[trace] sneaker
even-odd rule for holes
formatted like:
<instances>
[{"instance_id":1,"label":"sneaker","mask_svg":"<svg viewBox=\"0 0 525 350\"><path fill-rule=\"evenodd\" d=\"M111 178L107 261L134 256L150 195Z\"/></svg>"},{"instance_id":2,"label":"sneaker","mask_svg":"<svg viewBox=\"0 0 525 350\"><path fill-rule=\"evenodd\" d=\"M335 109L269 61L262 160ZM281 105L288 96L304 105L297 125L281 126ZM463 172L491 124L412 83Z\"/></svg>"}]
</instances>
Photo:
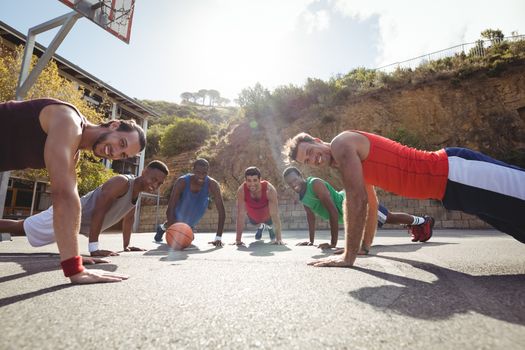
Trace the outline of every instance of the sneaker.
<instances>
[{"instance_id":1,"label":"sneaker","mask_svg":"<svg viewBox=\"0 0 525 350\"><path fill-rule=\"evenodd\" d=\"M420 241L419 240L419 238L421 234L421 226L419 225L407 225L408 231L411 237L411 241L414 242Z\"/></svg>"},{"instance_id":2,"label":"sneaker","mask_svg":"<svg viewBox=\"0 0 525 350\"><path fill-rule=\"evenodd\" d=\"M255 234L255 238L256 240L260 240L262 238L262 234L265 228L265 224L260 224L260 225Z\"/></svg>"},{"instance_id":3,"label":"sneaker","mask_svg":"<svg viewBox=\"0 0 525 350\"><path fill-rule=\"evenodd\" d=\"M156 231L156 235L154 237L155 242L158 243L162 243L163 233L164 235L165 229L165 228L163 224L159 224L157 227Z\"/></svg>"},{"instance_id":4,"label":"sneaker","mask_svg":"<svg viewBox=\"0 0 525 350\"><path fill-rule=\"evenodd\" d=\"M432 236L433 232L433 228L435 221L433 217L426 215L424 217L425 221L423 224L419 225L419 241L421 242L425 242L429 240Z\"/></svg>"},{"instance_id":5,"label":"sneaker","mask_svg":"<svg viewBox=\"0 0 525 350\"><path fill-rule=\"evenodd\" d=\"M273 227L268 227L268 231L270 239L273 242L275 242L276 238L275 231L274 233Z\"/></svg>"}]
</instances>

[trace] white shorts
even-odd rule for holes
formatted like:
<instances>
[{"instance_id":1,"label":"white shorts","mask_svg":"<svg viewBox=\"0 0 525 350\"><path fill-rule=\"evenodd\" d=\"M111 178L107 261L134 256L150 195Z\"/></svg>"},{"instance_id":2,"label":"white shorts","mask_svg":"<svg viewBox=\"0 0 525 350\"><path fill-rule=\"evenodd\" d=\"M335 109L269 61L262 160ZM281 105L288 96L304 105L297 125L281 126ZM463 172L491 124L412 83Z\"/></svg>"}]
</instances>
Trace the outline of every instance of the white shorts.
<instances>
[{"instance_id":1,"label":"white shorts","mask_svg":"<svg viewBox=\"0 0 525 350\"><path fill-rule=\"evenodd\" d=\"M31 216L24 220L23 225L24 230L26 234L28 240L32 247L37 247L47 245L55 242L55 236L53 224L53 206L46 210L35 215Z\"/></svg>"}]
</instances>

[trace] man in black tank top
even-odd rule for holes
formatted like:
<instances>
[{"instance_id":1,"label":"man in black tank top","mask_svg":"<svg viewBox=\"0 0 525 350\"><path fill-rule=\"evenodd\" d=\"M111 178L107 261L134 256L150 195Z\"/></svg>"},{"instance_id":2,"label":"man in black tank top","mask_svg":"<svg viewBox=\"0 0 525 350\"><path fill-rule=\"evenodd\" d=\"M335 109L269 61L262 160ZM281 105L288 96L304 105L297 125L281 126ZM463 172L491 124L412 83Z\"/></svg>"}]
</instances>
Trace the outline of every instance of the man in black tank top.
<instances>
[{"instance_id":1,"label":"man in black tank top","mask_svg":"<svg viewBox=\"0 0 525 350\"><path fill-rule=\"evenodd\" d=\"M120 281L127 278L123 275L111 273L101 270L84 270L77 243L80 220L80 202L77 190L75 168L79 150L92 150L96 156L115 160L130 157L140 152L145 146L145 139L143 130L133 122L117 120L98 125L92 124L72 105L62 101L53 99L36 99L27 101L12 101L0 103L0 171L34 168L47 168L52 186L52 200L55 213L53 223L62 266L65 276L70 278L72 283L91 283Z\"/></svg>"}]
</instances>

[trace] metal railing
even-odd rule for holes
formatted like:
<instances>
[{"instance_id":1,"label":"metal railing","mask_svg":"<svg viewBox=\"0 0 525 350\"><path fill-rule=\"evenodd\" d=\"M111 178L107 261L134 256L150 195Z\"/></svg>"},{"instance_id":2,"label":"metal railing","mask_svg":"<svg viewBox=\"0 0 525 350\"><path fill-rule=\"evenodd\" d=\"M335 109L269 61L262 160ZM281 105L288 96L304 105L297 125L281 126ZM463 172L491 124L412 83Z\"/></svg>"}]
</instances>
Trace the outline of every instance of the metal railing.
<instances>
[{"instance_id":1,"label":"metal railing","mask_svg":"<svg viewBox=\"0 0 525 350\"><path fill-rule=\"evenodd\" d=\"M388 72L393 70L402 68L405 69L414 69L422 64L463 53L477 56L484 57L486 53L486 49L494 45L504 41L513 42L525 40L525 35L516 35L503 38L502 40L479 40L475 42L462 44L413 58L399 62L392 63L387 65L376 68L374 69L376 70Z\"/></svg>"}]
</instances>

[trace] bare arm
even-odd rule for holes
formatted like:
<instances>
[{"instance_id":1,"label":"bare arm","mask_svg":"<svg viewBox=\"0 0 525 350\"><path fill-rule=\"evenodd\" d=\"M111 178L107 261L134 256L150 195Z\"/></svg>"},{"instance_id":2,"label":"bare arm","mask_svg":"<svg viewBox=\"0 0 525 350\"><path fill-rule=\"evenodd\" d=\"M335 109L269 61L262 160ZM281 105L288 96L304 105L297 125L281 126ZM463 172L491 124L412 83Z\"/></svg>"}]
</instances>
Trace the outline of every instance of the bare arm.
<instances>
[{"instance_id":1,"label":"bare arm","mask_svg":"<svg viewBox=\"0 0 525 350\"><path fill-rule=\"evenodd\" d=\"M316 223L315 215L312 211L311 209L306 206L304 206L304 207L306 214L309 231L309 241L303 242L298 243L297 245L303 246L308 245L313 245L315 237L315 221Z\"/></svg>"},{"instance_id":2,"label":"bare arm","mask_svg":"<svg viewBox=\"0 0 525 350\"><path fill-rule=\"evenodd\" d=\"M133 247L129 247L131 234L132 233L132 229L135 217L135 207L134 207L124 216L122 224L123 238L123 249L124 251L128 251L132 250Z\"/></svg>"},{"instance_id":3,"label":"bare arm","mask_svg":"<svg viewBox=\"0 0 525 350\"><path fill-rule=\"evenodd\" d=\"M80 219L81 209L77 189L75 167L75 155L80 142L82 130L76 113L68 107L60 106L49 106L42 110L40 117L41 124L47 135L44 151L45 164L48 171L52 187L52 198L54 211L53 220L54 231L62 263L70 265L71 259L81 259L79 255L77 236L80 228ZM72 283L90 283L119 281L128 277L122 275L114 274L99 270L74 269L80 272L69 276Z\"/></svg>"},{"instance_id":4,"label":"bare arm","mask_svg":"<svg viewBox=\"0 0 525 350\"><path fill-rule=\"evenodd\" d=\"M62 116L57 115L56 120L53 120L48 127L48 135L45 146L44 153L46 166L51 180L53 209L54 210L53 223L57 243L60 253L60 257L62 261L66 260L79 255L77 237L80 227L80 220L81 208L77 188L74 157L80 140L80 135L81 131L80 126L72 125L72 121ZM58 123L60 118L63 124Z\"/></svg>"},{"instance_id":5,"label":"bare arm","mask_svg":"<svg viewBox=\"0 0 525 350\"><path fill-rule=\"evenodd\" d=\"M343 184L346 194L346 199L344 203L345 245L345 250L341 258L337 259L329 259L314 261L309 264L316 266L333 266L348 267L353 265L360 247L366 220L368 200L365 184L362 171L361 158L365 152L364 149L368 150L369 144L365 137L356 133L342 133L335 138L331 144L331 149L333 158L342 176Z\"/></svg>"},{"instance_id":6,"label":"bare arm","mask_svg":"<svg viewBox=\"0 0 525 350\"><path fill-rule=\"evenodd\" d=\"M241 239L244 227L244 221L246 213L244 198L243 183L239 188L237 192L236 209L236 240L235 244L240 245L244 245Z\"/></svg>"},{"instance_id":7,"label":"bare arm","mask_svg":"<svg viewBox=\"0 0 525 350\"><path fill-rule=\"evenodd\" d=\"M216 207L219 215L219 217L217 229L216 236L213 241L208 243L218 246L223 246L222 239L221 241L224 227L225 219L225 210L221 192L219 184L216 180L210 178L210 190L212 194L214 201Z\"/></svg>"},{"instance_id":8,"label":"bare arm","mask_svg":"<svg viewBox=\"0 0 525 350\"><path fill-rule=\"evenodd\" d=\"M267 197L269 201L269 209L272 222L275 229L276 237L276 244L283 244L282 239L281 224L278 206L277 192L273 185L268 183L267 193Z\"/></svg>"},{"instance_id":9,"label":"bare arm","mask_svg":"<svg viewBox=\"0 0 525 350\"><path fill-rule=\"evenodd\" d=\"M127 192L129 185L128 180L122 176L115 176L102 185L100 192L95 204L92 214L89 235L89 242L91 243L98 242L104 219L106 214L116 200ZM110 256L119 255L115 252L104 250L97 250L90 252L92 256Z\"/></svg>"},{"instance_id":10,"label":"bare arm","mask_svg":"<svg viewBox=\"0 0 525 350\"><path fill-rule=\"evenodd\" d=\"M378 203L377 196L374 187L370 185L366 185L366 189L368 197L368 210L363 239L361 249L359 254L367 254L372 244L375 235L377 230Z\"/></svg>"},{"instance_id":11,"label":"bare arm","mask_svg":"<svg viewBox=\"0 0 525 350\"><path fill-rule=\"evenodd\" d=\"M185 186L185 181L183 178L179 178L174 185L171 193L166 212L167 221L166 228L167 228L177 221L176 214L176 208L180 199L181 195L184 190Z\"/></svg>"},{"instance_id":12,"label":"bare arm","mask_svg":"<svg viewBox=\"0 0 525 350\"><path fill-rule=\"evenodd\" d=\"M214 198L214 202L218 212L219 218L216 235L221 237L223 233L225 220L225 210L222 196L219 184L215 180L211 179L210 185L210 189L213 197Z\"/></svg>"},{"instance_id":13,"label":"bare arm","mask_svg":"<svg viewBox=\"0 0 525 350\"><path fill-rule=\"evenodd\" d=\"M339 213L330 195L330 193L322 181L316 179L313 184L313 188L314 192L321 202L324 207L326 208L329 213L329 218L331 234L331 242L329 246L324 246L327 248L335 248L337 244L338 238L339 222L338 224L339 217ZM320 248L324 248L321 245Z\"/></svg>"}]
</instances>

